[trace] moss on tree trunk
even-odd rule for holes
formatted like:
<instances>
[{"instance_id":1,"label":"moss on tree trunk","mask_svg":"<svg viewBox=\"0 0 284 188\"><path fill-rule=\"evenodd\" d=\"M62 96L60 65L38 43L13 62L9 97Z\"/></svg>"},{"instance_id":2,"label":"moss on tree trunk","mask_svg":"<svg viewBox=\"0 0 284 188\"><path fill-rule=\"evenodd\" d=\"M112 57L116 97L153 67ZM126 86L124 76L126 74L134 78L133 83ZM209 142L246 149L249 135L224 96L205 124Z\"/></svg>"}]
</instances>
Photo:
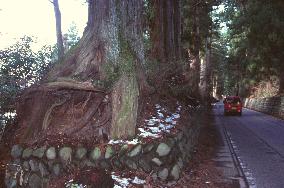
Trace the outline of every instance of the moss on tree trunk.
<instances>
[{"instance_id":1,"label":"moss on tree trunk","mask_svg":"<svg viewBox=\"0 0 284 188\"><path fill-rule=\"evenodd\" d=\"M115 85L112 92L112 110L111 133L111 137L115 139L120 138L131 137L135 135L136 123L137 118L138 102L139 93L137 79L133 76L123 75Z\"/></svg>"}]
</instances>

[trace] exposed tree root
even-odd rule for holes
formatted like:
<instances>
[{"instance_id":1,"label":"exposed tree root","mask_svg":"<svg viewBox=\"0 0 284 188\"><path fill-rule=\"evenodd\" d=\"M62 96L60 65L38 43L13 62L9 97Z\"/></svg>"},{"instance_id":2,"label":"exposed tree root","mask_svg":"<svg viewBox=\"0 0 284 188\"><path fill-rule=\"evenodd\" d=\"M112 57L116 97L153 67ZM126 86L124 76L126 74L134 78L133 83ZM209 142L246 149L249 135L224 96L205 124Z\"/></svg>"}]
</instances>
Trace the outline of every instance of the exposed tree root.
<instances>
[{"instance_id":1,"label":"exposed tree root","mask_svg":"<svg viewBox=\"0 0 284 188\"><path fill-rule=\"evenodd\" d=\"M47 111L44 117L43 123L42 125L42 129L44 132L47 128L50 122L50 115L52 112L52 111L54 108L63 104L68 100L70 99L70 97L69 95L69 99L65 99L54 104L52 104L52 105Z\"/></svg>"},{"instance_id":2,"label":"exposed tree root","mask_svg":"<svg viewBox=\"0 0 284 188\"><path fill-rule=\"evenodd\" d=\"M81 140L97 140L98 143L106 134L108 138L109 133L111 116L111 103L110 98L106 92L91 86L89 82L82 83L74 81L62 81L62 80L42 85L38 87L34 87L24 92L19 101L19 105L17 111L20 128L19 133L20 139L26 143L30 143L43 142L48 137L56 135L63 139L67 139L84 138Z\"/></svg>"},{"instance_id":3,"label":"exposed tree root","mask_svg":"<svg viewBox=\"0 0 284 188\"><path fill-rule=\"evenodd\" d=\"M56 90L59 89L67 89L82 90L87 91L100 92L105 93L105 91L101 89L95 88L92 84L91 82L86 82L68 81L58 81L54 82L50 82L44 85L46 89Z\"/></svg>"}]
</instances>

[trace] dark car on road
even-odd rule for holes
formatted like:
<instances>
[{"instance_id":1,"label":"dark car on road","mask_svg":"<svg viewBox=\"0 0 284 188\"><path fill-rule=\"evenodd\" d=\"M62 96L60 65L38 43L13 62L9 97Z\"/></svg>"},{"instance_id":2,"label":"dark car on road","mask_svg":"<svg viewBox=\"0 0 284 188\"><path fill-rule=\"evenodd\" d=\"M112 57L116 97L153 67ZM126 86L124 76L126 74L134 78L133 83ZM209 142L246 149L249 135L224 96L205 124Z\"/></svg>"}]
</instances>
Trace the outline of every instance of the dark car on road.
<instances>
[{"instance_id":1,"label":"dark car on road","mask_svg":"<svg viewBox=\"0 0 284 188\"><path fill-rule=\"evenodd\" d=\"M232 114L234 113L239 115L240 117L242 114L242 104L241 100L239 96L229 96L225 98L223 102L224 104L224 115Z\"/></svg>"}]
</instances>

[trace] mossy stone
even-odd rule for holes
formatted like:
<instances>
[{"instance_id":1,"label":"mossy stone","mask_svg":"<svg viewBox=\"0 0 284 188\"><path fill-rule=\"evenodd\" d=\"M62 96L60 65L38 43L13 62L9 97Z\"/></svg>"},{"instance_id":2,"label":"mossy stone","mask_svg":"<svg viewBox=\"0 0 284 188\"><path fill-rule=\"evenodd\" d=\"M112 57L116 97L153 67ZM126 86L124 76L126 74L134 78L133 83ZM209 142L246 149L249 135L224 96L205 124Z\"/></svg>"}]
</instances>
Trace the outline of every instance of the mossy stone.
<instances>
[{"instance_id":1,"label":"mossy stone","mask_svg":"<svg viewBox=\"0 0 284 188\"><path fill-rule=\"evenodd\" d=\"M11 150L11 155L13 158L17 158L21 156L22 154L23 148L19 145L14 145Z\"/></svg>"},{"instance_id":2,"label":"mossy stone","mask_svg":"<svg viewBox=\"0 0 284 188\"><path fill-rule=\"evenodd\" d=\"M67 162L71 162L72 158L72 148L68 147L64 147L60 149L59 154L60 157L62 161L66 163Z\"/></svg>"},{"instance_id":3,"label":"mossy stone","mask_svg":"<svg viewBox=\"0 0 284 188\"><path fill-rule=\"evenodd\" d=\"M32 155L33 151L31 148L27 148L25 149L24 150L22 156L25 160L26 159L30 157Z\"/></svg>"},{"instance_id":4,"label":"mossy stone","mask_svg":"<svg viewBox=\"0 0 284 188\"><path fill-rule=\"evenodd\" d=\"M136 146L128 153L129 158L130 157L133 157L139 155L141 153L142 147L140 144Z\"/></svg>"},{"instance_id":5,"label":"mossy stone","mask_svg":"<svg viewBox=\"0 0 284 188\"><path fill-rule=\"evenodd\" d=\"M95 161L96 160L97 160L101 157L102 153L99 147L95 147L92 151L90 155L91 159Z\"/></svg>"},{"instance_id":6,"label":"mossy stone","mask_svg":"<svg viewBox=\"0 0 284 188\"><path fill-rule=\"evenodd\" d=\"M158 146L156 151L160 157L165 156L169 154L171 150L171 146L170 148L167 144L163 143L160 143L159 146Z\"/></svg>"},{"instance_id":7,"label":"mossy stone","mask_svg":"<svg viewBox=\"0 0 284 188\"><path fill-rule=\"evenodd\" d=\"M56 158L56 151L55 147L51 147L47 149L46 154L47 159L52 160Z\"/></svg>"},{"instance_id":8,"label":"mossy stone","mask_svg":"<svg viewBox=\"0 0 284 188\"><path fill-rule=\"evenodd\" d=\"M158 172L158 177L162 180L164 181L168 178L169 172L167 168L164 168L164 169Z\"/></svg>"},{"instance_id":9,"label":"mossy stone","mask_svg":"<svg viewBox=\"0 0 284 188\"><path fill-rule=\"evenodd\" d=\"M112 147L111 146L107 146L105 154L105 159L107 159L111 158L114 154L115 153Z\"/></svg>"},{"instance_id":10,"label":"mossy stone","mask_svg":"<svg viewBox=\"0 0 284 188\"><path fill-rule=\"evenodd\" d=\"M82 147L80 147L76 149L76 154L75 155L76 159L82 160L80 159L82 159L86 156L87 152L87 149Z\"/></svg>"},{"instance_id":11,"label":"mossy stone","mask_svg":"<svg viewBox=\"0 0 284 188\"><path fill-rule=\"evenodd\" d=\"M32 154L34 157L41 158L44 156L46 150L46 146L44 146L39 148L38 148L34 150Z\"/></svg>"}]
</instances>

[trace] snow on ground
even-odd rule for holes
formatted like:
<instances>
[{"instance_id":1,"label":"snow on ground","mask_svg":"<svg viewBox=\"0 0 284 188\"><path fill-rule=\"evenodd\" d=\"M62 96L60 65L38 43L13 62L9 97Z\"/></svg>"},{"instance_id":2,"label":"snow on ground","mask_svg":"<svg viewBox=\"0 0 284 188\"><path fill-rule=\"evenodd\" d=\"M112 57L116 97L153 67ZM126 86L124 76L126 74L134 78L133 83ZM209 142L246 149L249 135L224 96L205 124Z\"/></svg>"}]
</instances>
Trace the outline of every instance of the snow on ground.
<instances>
[{"instance_id":1,"label":"snow on ground","mask_svg":"<svg viewBox=\"0 0 284 188\"><path fill-rule=\"evenodd\" d=\"M72 179L70 180L69 181L65 183L65 188L86 188L87 186L82 184L78 184L73 182L75 180Z\"/></svg>"},{"instance_id":2,"label":"snow on ground","mask_svg":"<svg viewBox=\"0 0 284 188\"><path fill-rule=\"evenodd\" d=\"M131 185L142 185L146 183L146 181L136 176L131 178L130 177L128 178L125 177L124 174L118 174L121 172L113 172L112 171L111 176L114 181L114 188L126 188ZM87 188L87 185L79 184L80 183L75 183L73 179L71 179L65 183L65 188Z\"/></svg>"},{"instance_id":3,"label":"snow on ground","mask_svg":"<svg viewBox=\"0 0 284 188\"><path fill-rule=\"evenodd\" d=\"M127 188L130 184L135 185L142 185L146 183L146 181L141 179L136 176L133 178L126 178L122 177L119 175L115 175L115 172L112 172L112 178L115 182L115 184L114 188Z\"/></svg>"},{"instance_id":4,"label":"snow on ground","mask_svg":"<svg viewBox=\"0 0 284 188\"><path fill-rule=\"evenodd\" d=\"M130 140L110 140L109 143L113 145L118 144L130 144L135 145L142 142L138 141L142 138L158 138L162 137L163 133L170 133L171 129L172 129L176 126L177 122L180 117L180 114L182 107L177 101L177 107L175 112L173 113L170 112L165 108L158 104L155 105L155 115L154 115L149 119L145 119L145 124L141 127L138 128L138 138L128 141Z\"/></svg>"},{"instance_id":5,"label":"snow on ground","mask_svg":"<svg viewBox=\"0 0 284 188\"><path fill-rule=\"evenodd\" d=\"M161 107L161 105L157 104L155 106L156 112L156 116L152 116L150 119L146 120L145 119L146 125L143 127L137 129L141 132L137 135L144 138L150 137L154 138L158 138L161 137L163 132L165 132L169 133L171 129L173 129L177 123L177 121L180 117L180 113L182 108L183 107L177 104L177 108L175 113L169 113L166 109Z\"/></svg>"},{"instance_id":6,"label":"snow on ground","mask_svg":"<svg viewBox=\"0 0 284 188\"><path fill-rule=\"evenodd\" d=\"M141 142L136 138L132 139L134 140L110 140L108 144L113 144L111 145L120 144L128 144L135 145Z\"/></svg>"}]
</instances>

